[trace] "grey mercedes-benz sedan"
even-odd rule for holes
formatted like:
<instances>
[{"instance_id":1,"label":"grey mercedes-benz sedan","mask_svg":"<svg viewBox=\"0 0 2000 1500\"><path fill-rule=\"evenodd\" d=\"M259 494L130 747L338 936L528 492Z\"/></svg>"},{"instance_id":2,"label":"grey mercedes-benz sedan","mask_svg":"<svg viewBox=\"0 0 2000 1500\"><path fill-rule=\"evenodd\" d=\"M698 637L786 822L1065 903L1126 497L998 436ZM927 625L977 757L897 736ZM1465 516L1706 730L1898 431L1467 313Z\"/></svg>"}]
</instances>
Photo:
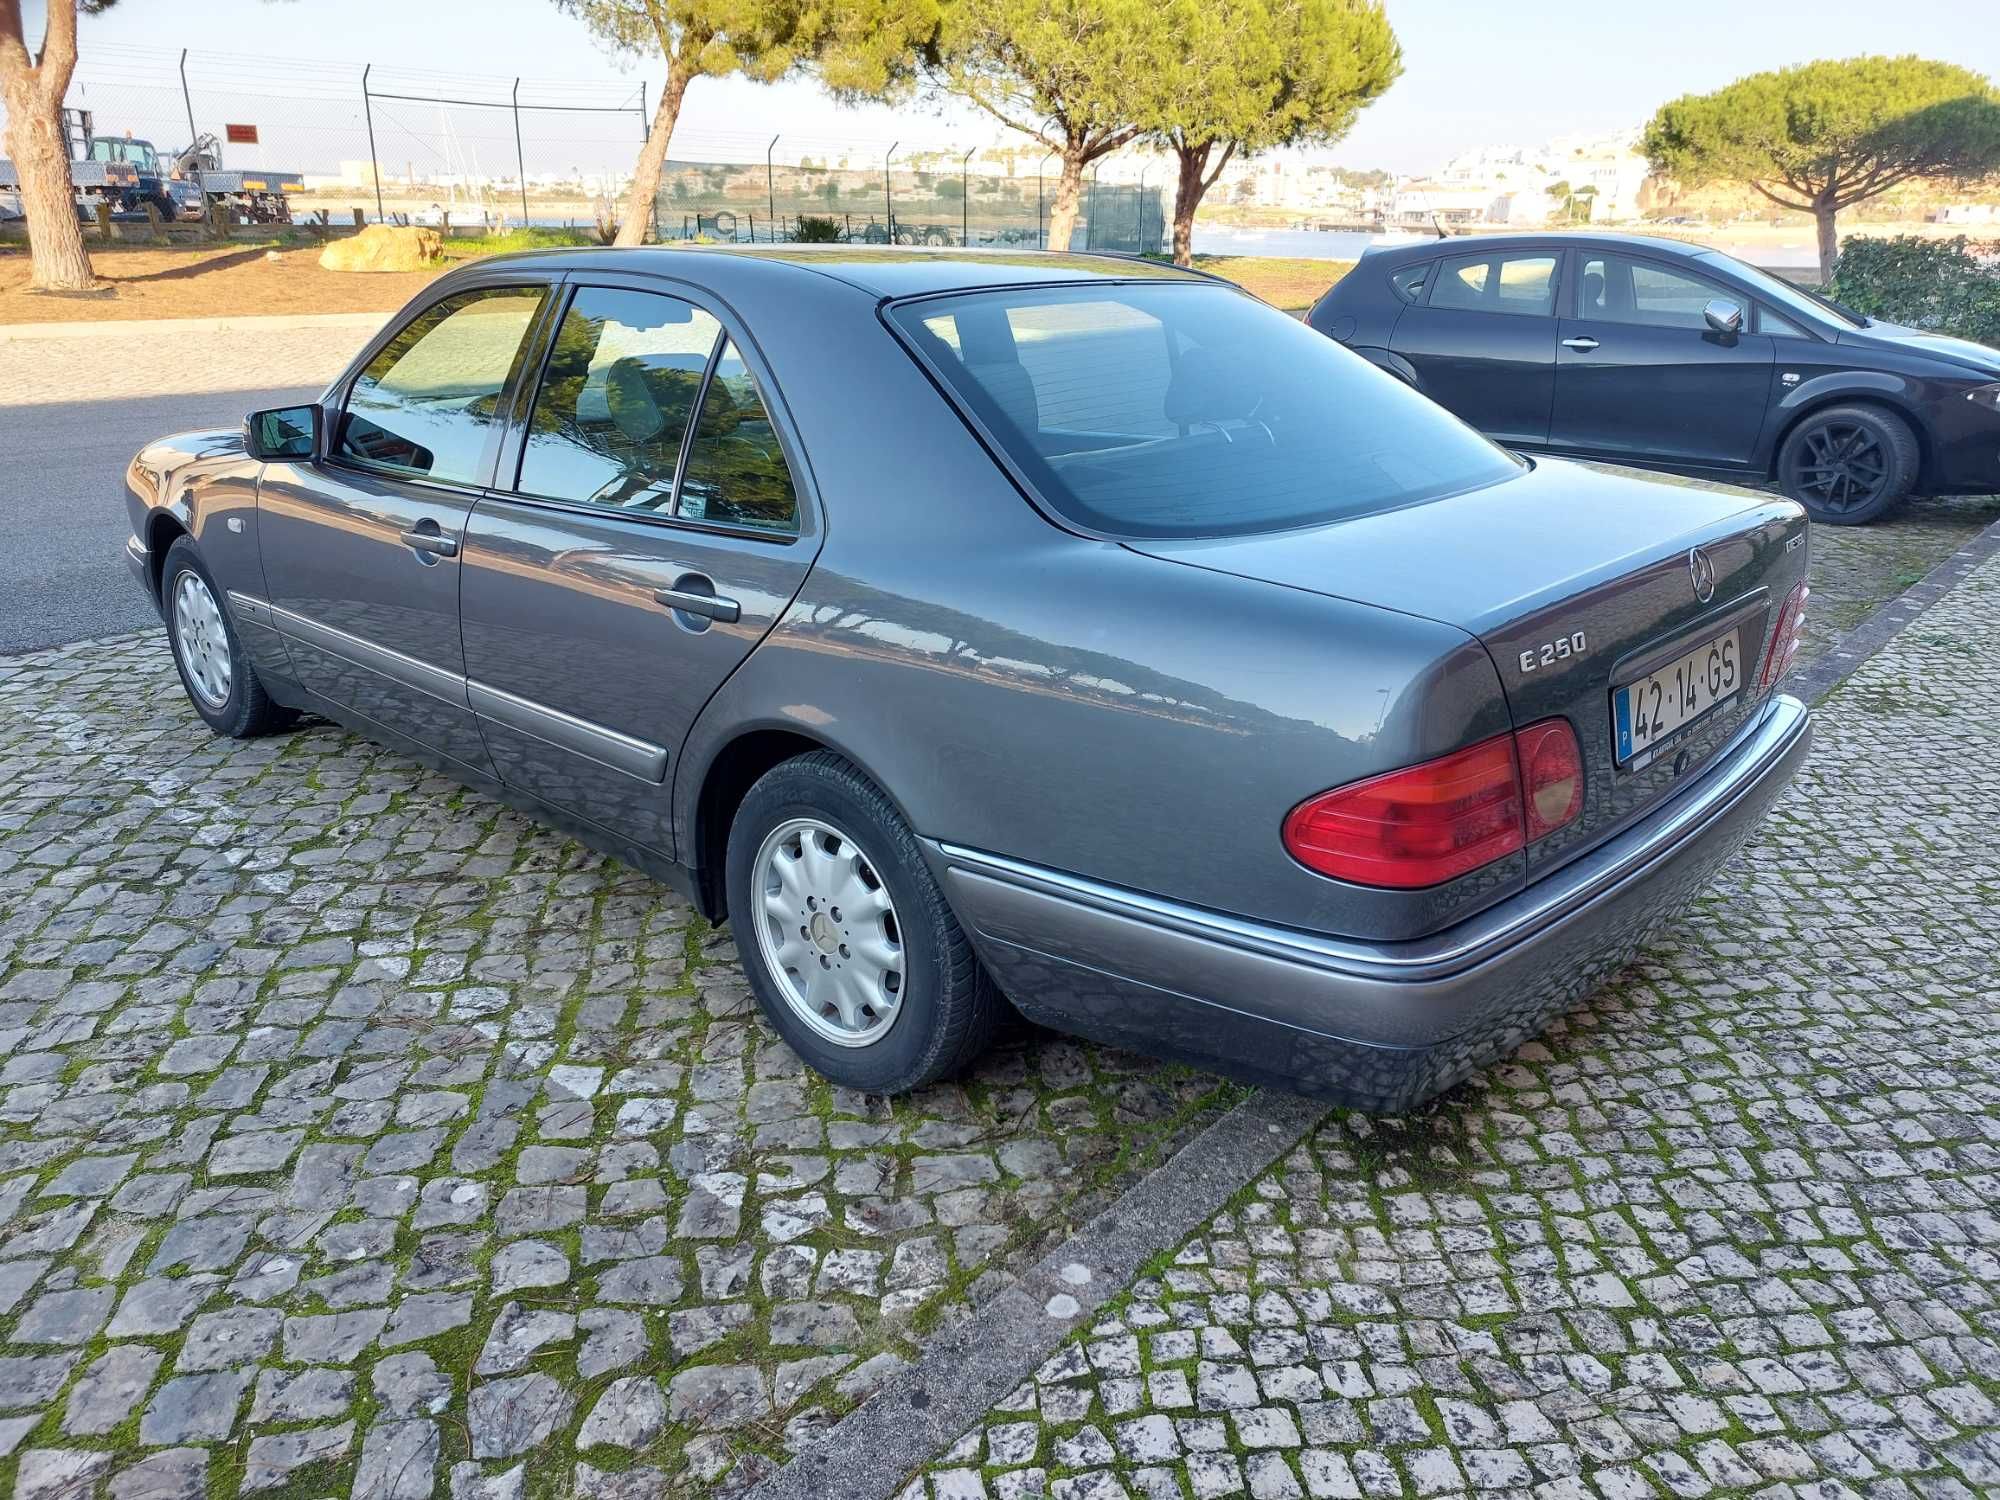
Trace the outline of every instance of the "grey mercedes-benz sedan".
<instances>
[{"instance_id":1,"label":"grey mercedes-benz sedan","mask_svg":"<svg viewBox=\"0 0 2000 1500\"><path fill-rule=\"evenodd\" d=\"M130 567L160 606L192 706L221 735L265 734L309 710L395 745L659 877L732 929L763 1012L804 1059L842 1085L894 1093L942 1077L977 1054L1009 1001L1036 1022L1387 1111L1410 1107L1499 1056L1606 978L1743 843L1808 749L1808 712L1778 690L1804 626L1807 523L1791 501L1635 480L1512 454L1299 322L1212 278L1120 258L825 248L549 252L488 260L441 278L388 325L316 403L149 445L129 467Z\"/></svg>"}]
</instances>

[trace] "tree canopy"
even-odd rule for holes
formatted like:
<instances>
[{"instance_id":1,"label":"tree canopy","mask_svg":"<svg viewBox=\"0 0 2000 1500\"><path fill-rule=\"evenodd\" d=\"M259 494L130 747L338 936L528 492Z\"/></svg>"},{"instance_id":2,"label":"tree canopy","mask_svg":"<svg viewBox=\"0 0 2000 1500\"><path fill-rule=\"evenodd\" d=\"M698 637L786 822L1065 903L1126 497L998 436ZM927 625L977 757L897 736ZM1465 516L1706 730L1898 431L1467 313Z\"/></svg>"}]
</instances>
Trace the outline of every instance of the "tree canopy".
<instances>
[{"instance_id":1,"label":"tree canopy","mask_svg":"<svg viewBox=\"0 0 2000 1500\"><path fill-rule=\"evenodd\" d=\"M1819 226L1822 272L1832 275L1836 213L1914 178L1969 180L2000 170L2000 98L1986 78L1961 66L1913 57L1866 56L1817 62L1751 75L1707 95L1686 95L1661 107L1644 132L1643 148L1657 169L1692 187L1719 180L1745 182L1778 205L1813 213Z\"/></svg>"},{"instance_id":2,"label":"tree canopy","mask_svg":"<svg viewBox=\"0 0 2000 1500\"><path fill-rule=\"evenodd\" d=\"M1232 156L1280 146L1327 145L1344 137L1364 107L1385 92L1402 72L1401 49L1379 0L1168 0L1164 11L1168 44L1161 49L1149 82L1148 109L1156 137L1177 154L1181 168L1175 215L1175 257L1186 263L1194 209Z\"/></svg>"},{"instance_id":3,"label":"tree canopy","mask_svg":"<svg viewBox=\"0 0 2000 1500\"><path fill-rule=\"evenodd\" d=\"M939 0L556 0L559 7L577 16L600 39L620 51L665 59L667 79L636 168L617 236L618 244L643 244L663 166L686 88L696 77L740 74L767 83L811 66L830 90L841 98L880 97L912 79L919 55L932 47L939 25Z\"/></svg>"},{"instance_id":4,"label":"tree canopy","mask_svg":"<svg viewBox=\"0 0 2000 1500\"><path fill-rule=\"evenodd\" d=\"M1049 227L1049 247L1065 250L1076 217L1084 168L1144 135L1154 119L1161 64L1170 44L1165 9L1157 0L950 0L939 32L935 71L941 84L1008 126L1042 143L1062 161Z\"/></svg>"}]
</instances>

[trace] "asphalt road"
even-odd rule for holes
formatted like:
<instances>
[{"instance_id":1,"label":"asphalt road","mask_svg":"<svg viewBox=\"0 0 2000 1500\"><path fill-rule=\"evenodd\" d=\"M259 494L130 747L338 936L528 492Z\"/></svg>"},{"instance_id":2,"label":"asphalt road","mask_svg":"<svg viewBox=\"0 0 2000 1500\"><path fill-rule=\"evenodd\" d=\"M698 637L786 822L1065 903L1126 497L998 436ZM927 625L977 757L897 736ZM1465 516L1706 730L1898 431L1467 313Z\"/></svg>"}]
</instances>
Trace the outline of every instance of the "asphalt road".
<instances>
[{"instance_id":1,"label":"asphalt road","mask_svg":"<svg viewBox=\"0 0 2000 1500\"><path fill-rule=\"evenodd\" d=\"M0 522L8 543L0 552L0 655L139 629L157 618L125 567L123 550L128 528L122 481L127 462L144 443L169 433L204 428L235 428L251 410L312 398L368 337L369 319L332 326L288 326L273 320L248 320L231 329L197 330L131 323L70 337L23 337L0 329Z\"/></svg>"},{"instance_id":2,"label":"asphalt road","mask_svg":"<svg viewBox=\"0 0 2000 1500\"><path fill-rule=\"evenodd\" d=\"M124 565L124 542L129 530L121 477L132 455L148 441L173 431L236 425L248 411L312 397L318 385L165 397L139 397L100 402L0 407L0 512L10 544L0 550L0 655L132 630L158 618Z\"/></svg>"}]
</instances>

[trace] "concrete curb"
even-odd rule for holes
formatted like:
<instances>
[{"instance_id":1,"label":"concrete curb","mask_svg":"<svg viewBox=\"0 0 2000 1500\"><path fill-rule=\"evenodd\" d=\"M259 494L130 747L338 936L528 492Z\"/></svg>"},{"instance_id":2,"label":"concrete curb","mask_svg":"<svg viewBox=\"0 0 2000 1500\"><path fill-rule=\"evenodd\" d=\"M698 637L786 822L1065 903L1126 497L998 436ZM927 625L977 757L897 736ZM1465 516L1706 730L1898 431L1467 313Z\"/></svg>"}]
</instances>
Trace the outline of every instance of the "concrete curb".
<instances>
[{"instance_id":1,"label":"concrete curb","mask_svg":"<svg viewBox=\"0 0 2000 1500\"><path fill-rule=\"evenodd\" d=\"M1329 1105L1287 1094L1260 1092L1230 1111L976 1311L930 1340L917 1362L897 1373L830 1433L750 1492L751 1500L885 1500L902 1488L908 1475L977 1421L1112 1298L1122 1293L1151 1254L1178 1244L1297 1143L1331 1110Z\"/></svg>"},{"instance_id":2,"label":"concrete curb","mask_svg":"<svg viewBox=\"0 0 2000 1500\"><path fill-rule=\"evenodd\" d=\"M1786 690L1811 705L1816 705L1988 558L2000 550L2000 520L1995 520L1916 582L1838 638L1823 657L1788 680ZM1811 608L1806 611L1810 630Z\"/></svg>"},{"instance_id":3,"label":"concrete curb","mask_svg":"<svg viewBox=\"0 0 2000 1500\"><path fill-rule=\"evenodd\" d=\"M393 315L392 311L377 312L167 319L113 319L93 321L0 324L0 345L18 341L64 339L108 339L155 335L226 333L251 334L345 328L373 331Z\"/></svg>"}]
</instances>

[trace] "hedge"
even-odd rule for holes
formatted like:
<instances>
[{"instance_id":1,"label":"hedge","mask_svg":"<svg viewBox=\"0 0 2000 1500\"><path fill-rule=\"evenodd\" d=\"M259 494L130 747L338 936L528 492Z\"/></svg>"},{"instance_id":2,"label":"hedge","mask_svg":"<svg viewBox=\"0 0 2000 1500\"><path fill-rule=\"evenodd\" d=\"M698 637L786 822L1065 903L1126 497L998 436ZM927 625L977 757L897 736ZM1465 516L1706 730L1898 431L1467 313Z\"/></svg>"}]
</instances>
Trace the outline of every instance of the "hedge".
<instances>
[{"instance_id":1,"label":"hedge","mask_svg":"<svg viewBox=\"0 0 2000 1500\"><path fill-rule=\"evenodd\" d=\"M1964 236L1948 239L1901 236L1882 238L1852 238L1844 242L1828 294L1858 312L1909 326L2000 346L2000 245L1976 246Z\"/></svg>"}]
</instances>

